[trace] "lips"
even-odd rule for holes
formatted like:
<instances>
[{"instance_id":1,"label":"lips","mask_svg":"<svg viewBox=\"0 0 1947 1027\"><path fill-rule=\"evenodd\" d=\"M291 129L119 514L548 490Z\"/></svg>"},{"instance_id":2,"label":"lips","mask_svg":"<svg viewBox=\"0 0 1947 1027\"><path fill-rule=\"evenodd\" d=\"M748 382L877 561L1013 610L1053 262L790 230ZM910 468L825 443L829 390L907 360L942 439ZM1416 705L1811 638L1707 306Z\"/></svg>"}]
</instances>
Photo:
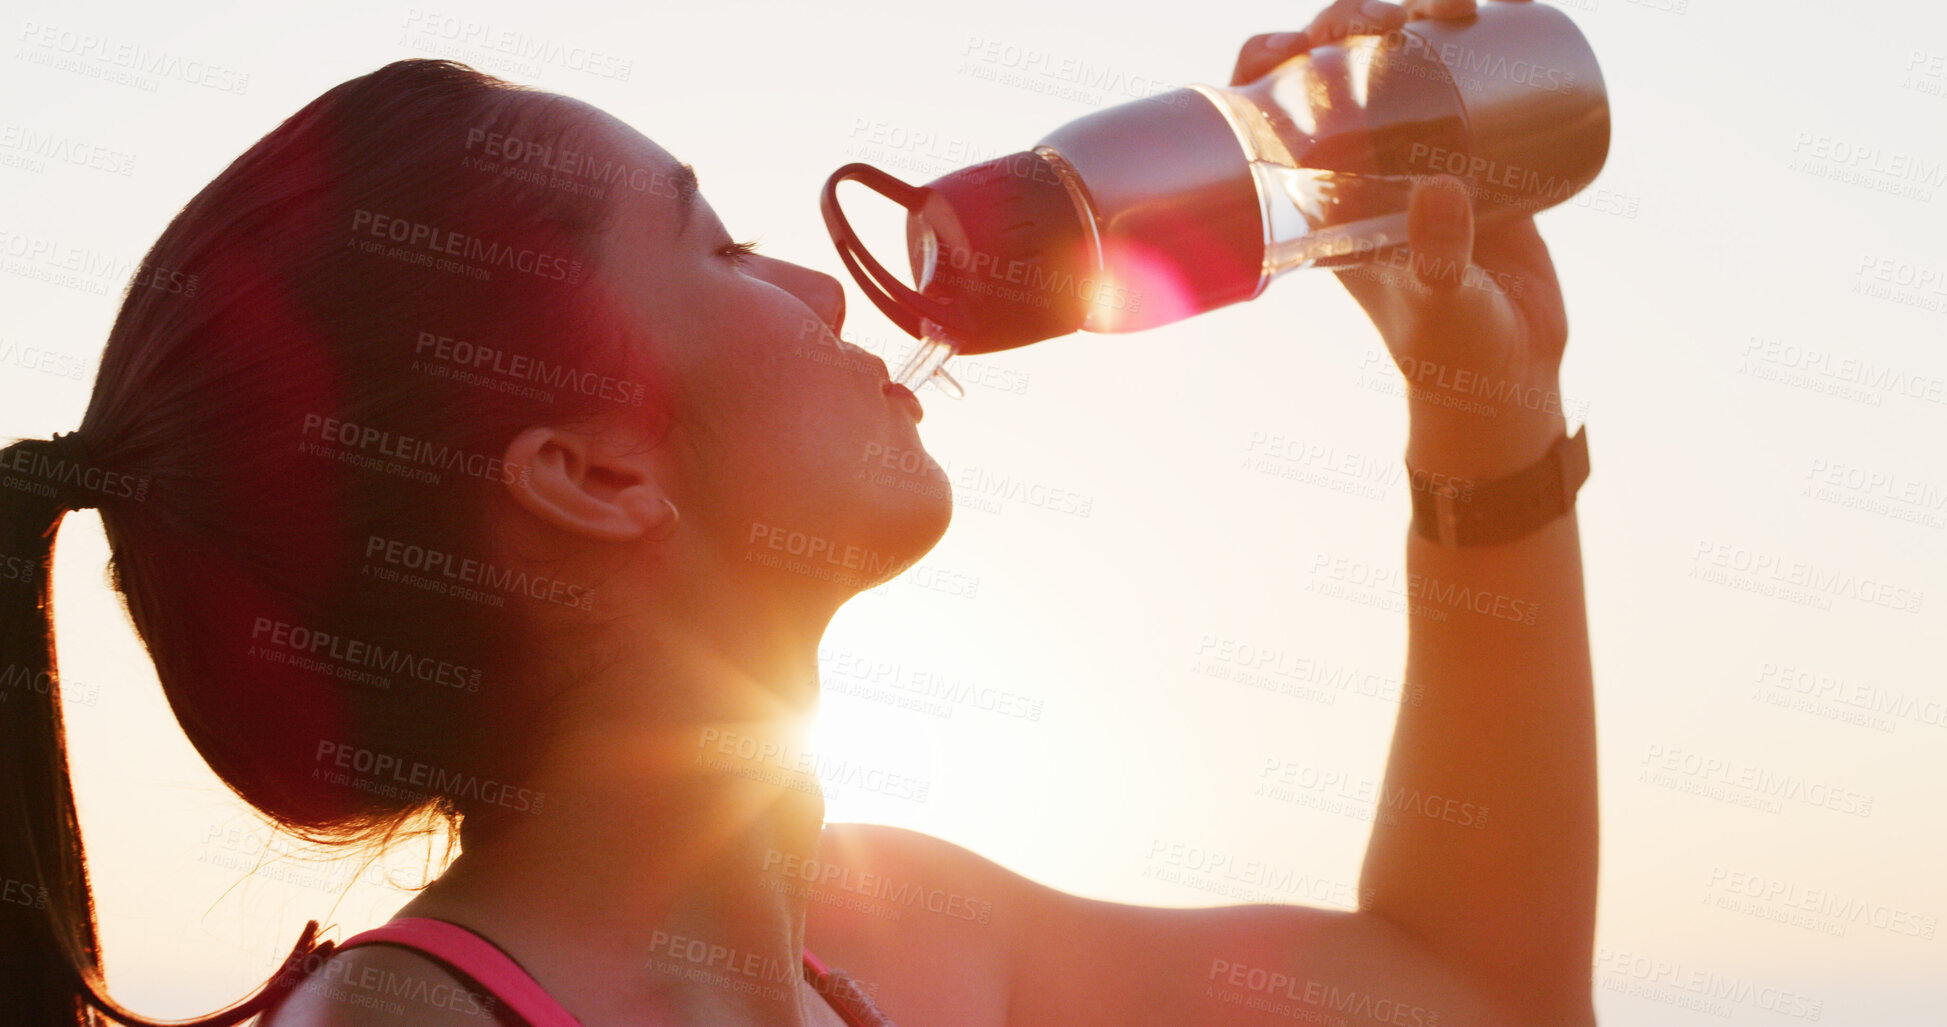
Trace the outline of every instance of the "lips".
<instances>
[{"instance_id":1,"label":"lips","mask_svg":"<svg viewBox=\"0 0 1947 1027\"><path fill-rule=\"evenodd\" d=\"M909 389L895 382L889 381L882 384L882 393L901 401L908 409L916 423L922 420L924 415L924 410L916 395Z\"/></svg>"}]
</instances>

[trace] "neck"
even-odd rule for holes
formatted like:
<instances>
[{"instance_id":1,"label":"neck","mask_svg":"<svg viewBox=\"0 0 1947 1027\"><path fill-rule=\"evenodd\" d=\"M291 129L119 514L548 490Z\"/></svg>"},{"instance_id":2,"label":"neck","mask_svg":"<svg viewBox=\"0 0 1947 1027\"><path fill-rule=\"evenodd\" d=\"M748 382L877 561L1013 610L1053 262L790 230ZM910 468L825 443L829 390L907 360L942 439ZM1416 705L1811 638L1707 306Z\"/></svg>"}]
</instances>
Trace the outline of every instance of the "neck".
<instances>
[{"instance_id":1,"label":"neck","mask_svg":"<svg viewBox=\"0 0 1947 1027\"><path fill-rule=\"evenodd\" d=\"M806 630L753 630L764 618L716 618L714 631L657 603L655 616L613 625L603 652L625 645L626 653L548 704L536 728L540 745L519 785L540 796L539 809L468 816L461 835L461 856L399 915L440 917L477 929L516 954L557 997L620 1013L654 1009L679 1018L804 1023L811 994L801 983L805 899L778 868L816 858L825 805L804 738L817 693L817 643L829 614Z\"/></svg>"}]
</instances>

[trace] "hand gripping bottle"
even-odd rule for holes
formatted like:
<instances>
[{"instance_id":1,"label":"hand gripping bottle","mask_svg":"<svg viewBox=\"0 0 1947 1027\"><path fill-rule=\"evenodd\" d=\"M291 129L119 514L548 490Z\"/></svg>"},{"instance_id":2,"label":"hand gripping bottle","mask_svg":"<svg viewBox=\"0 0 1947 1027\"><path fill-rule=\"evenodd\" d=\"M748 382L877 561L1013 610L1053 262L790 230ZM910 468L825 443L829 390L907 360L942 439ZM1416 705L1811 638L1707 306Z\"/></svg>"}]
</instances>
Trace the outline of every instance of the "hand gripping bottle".
<instances>
[{"instance_id":1,"label":"hand gripping bottle","mask_svg":"<svg viewBox=\"0 0 1947 1027\"><path fill-rule=\"evenodd\" d=\"M1241 88L1194 85L1101 110L1063 125L1034 146L912 186L864 163L834 171L823 188L820 207L843 262L875 305L920 344L894 378L912 389L929 380L958 395L943 363L954 353L986 354L1075 332L1129 332L1158 326L1260 295L1273 277L1301 267L1354 267L1406 241L1406 203L1415 178L1448 173L1464 180L1480 225L1545 209L1574 195L1596 177L1608 154L1609 111L1601 75L1587 41L1562 11L1530 0L1484 0L1472 19L1418 19L1389 34L1354 36L1308 51ZM862 247L838 203L836 186L850 179L905 207L912 287L893 275Z\"/></svg>"}]
</instances>

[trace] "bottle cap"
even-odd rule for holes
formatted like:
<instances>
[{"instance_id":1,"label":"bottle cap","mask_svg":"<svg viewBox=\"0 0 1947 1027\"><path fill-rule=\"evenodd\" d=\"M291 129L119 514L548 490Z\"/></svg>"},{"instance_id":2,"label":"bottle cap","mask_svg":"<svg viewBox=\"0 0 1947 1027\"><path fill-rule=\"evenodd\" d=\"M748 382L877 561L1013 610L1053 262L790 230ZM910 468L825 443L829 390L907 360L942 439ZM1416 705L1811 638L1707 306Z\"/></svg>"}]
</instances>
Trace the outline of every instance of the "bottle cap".
<instances>
[{"instance_id":1,"label":"bottle cap","mask_svg":"<svg viewBox=\"0 0 1947 1027\"><path fill-rule=\"evenodd\" d=\"M1083 326L1087 305L1077 284L1093 272L1084 217L1052 162L1033 151L1022 151L963 168L927 183L923 200L907 219L907 241L914 279L921 294L944 303L948 316L939 320L951 328L960 353L980 353L1010 348L1075 332Z\"/></svg>"}]
</instances>

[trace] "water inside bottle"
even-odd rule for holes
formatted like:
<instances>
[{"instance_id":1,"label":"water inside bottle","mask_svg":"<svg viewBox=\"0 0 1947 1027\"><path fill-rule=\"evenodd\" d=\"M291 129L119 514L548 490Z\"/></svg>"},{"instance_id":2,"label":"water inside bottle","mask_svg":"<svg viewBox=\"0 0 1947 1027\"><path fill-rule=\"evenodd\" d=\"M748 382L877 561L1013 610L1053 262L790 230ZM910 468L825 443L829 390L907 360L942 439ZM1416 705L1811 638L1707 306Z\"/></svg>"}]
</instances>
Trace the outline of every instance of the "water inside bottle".
<instances>
[{"instance_id":1,"label":"water inside bottle","mask_svg":"<svg viewBox=\"0 0 1947 1027\"><path fill-rule=\"evenodd\" d=\"M1372 260L1380 251L1407 242L1407 210L1413 183L1433 171L1428 154L1467 153L1466 123L1457 89L1442 62L1408 35L1354 37L1310 50L1243 88L1208 92L1232 116L1251 161L1266 224L1265 275L1306 267L1347 268Z\"/></svg>"},{"instance_id":2,"label":"water inside bottle","mask_svg":"<svg viewBox=\"0 0 1947 1027\"><path fill-rule=\"evenodd\" d=\"M1270 218L1270 240L1264 257L1268 275L1305 267L1353 267L1368 261L1382 249L1407 242L1407 205L1415 178L1407 175L1366 175L1257 161L1251 165Z\"/></svg>"}]
</instances>

